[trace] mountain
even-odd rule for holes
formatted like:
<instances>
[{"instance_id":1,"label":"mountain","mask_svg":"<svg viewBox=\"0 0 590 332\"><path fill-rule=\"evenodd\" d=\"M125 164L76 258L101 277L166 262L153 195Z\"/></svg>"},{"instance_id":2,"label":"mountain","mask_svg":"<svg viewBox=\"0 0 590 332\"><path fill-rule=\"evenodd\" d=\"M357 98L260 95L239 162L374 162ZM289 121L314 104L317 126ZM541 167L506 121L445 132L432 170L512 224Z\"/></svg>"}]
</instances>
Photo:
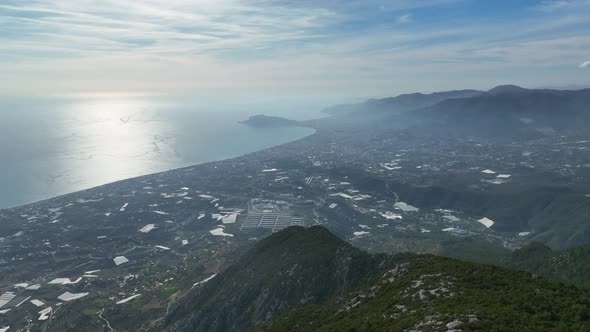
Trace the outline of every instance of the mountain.
<instances>
[{"instance_id":1,"label":"mountain","mask_svg":"<svg viewBox=\"0 0 590 332\"><path fill-rule=\"evenodd\" d=\"M525 92L530 90L520 87L521 86L511 85L501 85L493 88L487 91L488 94L498 95L501 94L516 94Z\"/></svg>"},{"instance_id":2,"label":"mountain","mask_svg":"<svg viewBox=\"0 0 590 332\"><path fill-rule=\"evenodd\" d=\"M483 91L473 90L458 90L454 91L440 92L429 94L418 93L404 94L398 96L379 99L371 99L363 103L358 104L338 105L326 109L322 112L334 115L340 115L352 113L358 113L365 114L373 112L391 112L395 113L408 111L421 108L428 107L447 99L472 97L481 94Z\"/></svg>"},{"instance_id":3,"label":"mountain","mask_svg":"<svg viewBox=\"0 0 590 332\"><path fill-rule=\"evenodd\" d=\"M300 227L292 227L262 240L236 264L188 296L166 317L166 331L242 331L251 326L266 323L294 307L310 303L320 303L368 283L377 271L384 269L384 255L370 255L342 241L321 227L312 227L307 229Z\"/></svg>"},{"instance_id":4,"label":"mountain","mask_svg":"<svg viewBox=\"0 0 590 332\"><path fill-rule=\"evenodd\" d=\"M584 286L590 286L590 246L587 245L568 249L563 251L556 251L538 242L534 242L524 247L515 251L505 258L501 264L510 268L527 271L533 273L549 278L556 279L566 283L574 284Z\"/></svg>"},{"instance_id":5,"label":"mountain","mask_svg":"<svg viewBox=\"0 0 590 332\"><path fill-rule=\"evenodd\" d=\"M461 98L447 99L432 106L432 112L446 112L462 114L469 113L482 115L487 113L491 113L496 115L505 114L512 114L520 116L527 115L535 116L544 115L552 116L559 115L574 115L578 113L588 111L588 101L590 101L590 89L567 91L569 90L529 89L509 85L495 87L487 92L467 98Z\"/></svg>"},{"instance_id":6,"label":"mountain","mask_svg":"<svg viewBox=\"0 0 590 332\"><path fill-rule=\"evenodd\" d=\"M323 110L333 116L322 121L349 131L357 127L388 131L399 128L408 128L412 131L435 136L467 137L475 136L508 141L514 139L535 139L550 135L587 133L588 129L585 124L590 122L590 89L574 90L528 89L514 85L501 85L484 92L476 90L460 90L427 94L415 93L380 99L372 99L360 104L339 105Z\"/></svg>"},{"instance_id":7,"label":"mountain","mask_svg":"<svg viewBox=\"0 0 590 332\"><path fill-rule=\"evenodd\" d=\"M584 124L590 121L590 89L574 90L528 89L514 85L501 85L484 92L476 90L460 90L428 94L414 93L379 99L372 99L360 104L336 105L323 111L337 118L371 119L373 125L382 125L385 117L391 116L391 123L402 121L421 124L416 128L435 134L470 135L511 138L516 134L534 137L557 133L565 130L572 131L588 131ZM337 123L338 119L332 119L332 123Z\"/></svg>"},{"instance_id":8,"label":"mountain","mask_svg":"<svg viewBox=\"0 0 590 332\"><path fill-rule=\"evenodd\" d=\"M243 331L252 329L262 331L386 331L422 330L435 331L462 330L498 331L531 330L567 330L578 331L590 329L590 291L533 276L528 273L429 255L401 254L393 256L368 254L337 238L321 226L308 228L292 227L272 235L261 241L241 258L239 262L187 295L170 312L158 330L173 331Z\"/></svg>"},{"instance_id":9,"label":"mountain","mask_svg":"<svg viewBox=\"0 0 590 332\"><path fill-rule=\"evenodd\" d=\"M486 92L467 98L461 98L447 99L422 110L419 115L423 120L432 121L431 129L459 135L463 134L511 139L515 136L540 137L546 135L552 135L562 132L585 132L589 129L584 125L590 121L590 89L576 90L527 89L511 85L496 87Z\"/></svg>"}]
</instances>

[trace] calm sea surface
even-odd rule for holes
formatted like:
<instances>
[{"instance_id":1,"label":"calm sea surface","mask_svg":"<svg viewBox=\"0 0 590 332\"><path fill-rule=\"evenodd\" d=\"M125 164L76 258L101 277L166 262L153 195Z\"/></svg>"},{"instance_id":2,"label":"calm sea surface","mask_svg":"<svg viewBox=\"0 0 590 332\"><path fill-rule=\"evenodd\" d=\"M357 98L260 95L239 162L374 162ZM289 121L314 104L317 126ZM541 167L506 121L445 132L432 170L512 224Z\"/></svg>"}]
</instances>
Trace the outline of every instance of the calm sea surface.
<instances>
[{"instance_id":1,"label":"calm sea surface","mask_svg":"<svg viewBox=\"0 0 590 332\"><path fill-rule=\"evenodd\" d=\"M204 162L233 157L305 137L314 131L307 128L287 128L255 129L237 123L251 115L262 113L300 119L321 117L319 110L332 102L287 97L259 98L220 97L215 98L177 97L79 96L64 98L0 98L0 208L10 207L127 178Z\"/></svg>"}]
</instances>

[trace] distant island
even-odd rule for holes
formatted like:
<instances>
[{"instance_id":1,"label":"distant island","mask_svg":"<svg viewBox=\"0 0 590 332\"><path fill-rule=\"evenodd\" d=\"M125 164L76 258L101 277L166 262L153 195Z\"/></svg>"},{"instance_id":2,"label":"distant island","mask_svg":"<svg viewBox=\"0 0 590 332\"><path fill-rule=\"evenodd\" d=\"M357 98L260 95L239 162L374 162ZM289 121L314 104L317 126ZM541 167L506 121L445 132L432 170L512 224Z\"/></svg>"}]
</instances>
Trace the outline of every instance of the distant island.
<instances>
[{"instance_id":1,"label":"distant island","mask_svg":"<svg viewBox=\"0 0 590 332\"><path fill-rule=\"evenodd\" d=\"M294 126L298 125L298 121L290 120L285 118L273 116L269 116L260 114L261 115L255 115L250 117L246 120L239 122L252 127L261 128L266 128L287 127Z\"/></svg>"}]
</instances>

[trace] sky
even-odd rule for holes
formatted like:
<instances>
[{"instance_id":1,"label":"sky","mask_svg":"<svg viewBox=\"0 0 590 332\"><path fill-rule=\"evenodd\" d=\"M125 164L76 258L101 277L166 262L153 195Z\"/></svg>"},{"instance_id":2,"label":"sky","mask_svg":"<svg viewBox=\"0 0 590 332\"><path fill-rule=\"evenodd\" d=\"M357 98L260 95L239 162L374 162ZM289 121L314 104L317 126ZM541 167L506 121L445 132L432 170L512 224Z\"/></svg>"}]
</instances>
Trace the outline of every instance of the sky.
<instances>
[{"instance_id":1,"label":"sky","mask_svg":"<svg viewBox=\"0 0 590 332\"><path fill-rule=\"evenodd\" d=\"M418 91L427 92L466 88L486 89L501 84L516 84L528 87L575 87L590 86L590 0L344 0L27 0L1 0L0 5L0 95L31 95L106 92L175 94L293 94L359 96L385 96Z\"/></svg>"}]
</instances>

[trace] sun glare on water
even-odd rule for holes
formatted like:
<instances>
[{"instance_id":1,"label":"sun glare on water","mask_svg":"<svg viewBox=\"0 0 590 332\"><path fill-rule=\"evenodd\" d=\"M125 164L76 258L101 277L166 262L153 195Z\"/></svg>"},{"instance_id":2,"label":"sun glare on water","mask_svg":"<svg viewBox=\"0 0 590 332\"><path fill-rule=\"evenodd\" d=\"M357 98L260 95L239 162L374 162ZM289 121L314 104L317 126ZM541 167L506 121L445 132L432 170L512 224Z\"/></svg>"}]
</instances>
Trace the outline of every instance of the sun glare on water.
<instances>
[{"instance_id":1,"label":"sun glare on water","mask_svg":"<svg viewBox=\"0 0 590 332\"><path fill-rule=\"evenodd\" d=\"M71 126L65 126L71 130L69 140L71 147L63 150L68 154L62 156L65 164L70 165L80 163L80 167L73 167L71 171L77 173L76 179L90 179L97 183L105 183L161 169L161 165L153 160L162 160L174 157L169 145L165 142L173 138L163 134L166 124L154 118L150 112L153 105L139 97L116 97L104 95L96 96L92 98L81 98L70 104L71 110L65 112L70 118L64 121L71 122Z\"/></svg>"}]
</instances>

